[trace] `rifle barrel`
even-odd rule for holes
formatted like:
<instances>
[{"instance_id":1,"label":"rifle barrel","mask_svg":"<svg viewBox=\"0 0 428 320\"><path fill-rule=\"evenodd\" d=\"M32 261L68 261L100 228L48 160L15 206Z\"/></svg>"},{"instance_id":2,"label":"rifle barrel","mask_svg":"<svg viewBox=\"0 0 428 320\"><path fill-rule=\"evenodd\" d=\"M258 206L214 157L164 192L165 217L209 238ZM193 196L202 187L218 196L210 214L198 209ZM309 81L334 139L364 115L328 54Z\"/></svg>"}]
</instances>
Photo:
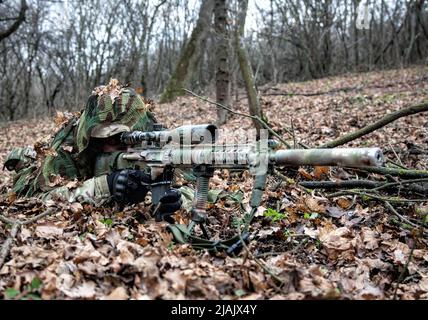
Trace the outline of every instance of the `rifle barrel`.
<instances>
[{"instance_id":1,"label":"rifle barrel","mask_svg":"<svg viewBox=\"0 0 428 320\"><path fill-rule=\"evenodd\" d=\"M279 150L270 155L270 161L275 164L279 165L292 166L308 165L315 166L336 166L351 167L374 166L382 166L384 163L384 157L380 148L336 148L334 149L301 149Z\"/></svg>"}]
</instances>

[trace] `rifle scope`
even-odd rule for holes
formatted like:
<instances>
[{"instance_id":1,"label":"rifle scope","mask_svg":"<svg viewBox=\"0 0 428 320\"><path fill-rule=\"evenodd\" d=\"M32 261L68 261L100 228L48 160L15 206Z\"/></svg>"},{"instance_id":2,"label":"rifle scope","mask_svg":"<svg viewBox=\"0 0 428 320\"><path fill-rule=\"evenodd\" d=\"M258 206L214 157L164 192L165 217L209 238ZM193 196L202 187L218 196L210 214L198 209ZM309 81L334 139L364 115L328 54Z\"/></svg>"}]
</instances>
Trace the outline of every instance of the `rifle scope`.
<instances>
[{"instance_id":1,"label":"rifle scope","mask_svg":"<svg viewBox=\"0 0 428 320\"><path fill-rule=\"evenodd\" d=\"M216 130L217 130L217 126L212 124L202 124L200 125L187 125L176 128L177 129L158 131L147 131L149 132L140 131L124 132L121 136L121 143L129 145L133 145L144 142L155 142L166 143L173 142L189 144L210 143L214 143L218 138Z\"/></svg>"}]
</instances>

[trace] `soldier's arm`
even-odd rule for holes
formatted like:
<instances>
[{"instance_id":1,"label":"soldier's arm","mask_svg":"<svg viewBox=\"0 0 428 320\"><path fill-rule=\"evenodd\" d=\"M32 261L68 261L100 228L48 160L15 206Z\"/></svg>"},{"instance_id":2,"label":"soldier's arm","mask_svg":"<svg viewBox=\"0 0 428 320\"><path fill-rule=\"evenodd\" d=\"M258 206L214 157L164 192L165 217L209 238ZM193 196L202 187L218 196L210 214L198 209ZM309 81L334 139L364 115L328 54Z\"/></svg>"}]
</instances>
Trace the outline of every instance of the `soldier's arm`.
<instances>
[{"instance_id":1,"label":"soldier's arm","mask_svg":"<svg viewBox=\"0 0 428 320\"><path fill-rule=\"evenodd\" d=\"M39 197L44 200L54 200L61 199L70 202L93 203L98 203L109 200L111 196L108 185L107 180L107 175L102 175L84 181L83 184L75 188L69 188L65 186L58 187L42 194Z\"/></svg>"}]
</instances>

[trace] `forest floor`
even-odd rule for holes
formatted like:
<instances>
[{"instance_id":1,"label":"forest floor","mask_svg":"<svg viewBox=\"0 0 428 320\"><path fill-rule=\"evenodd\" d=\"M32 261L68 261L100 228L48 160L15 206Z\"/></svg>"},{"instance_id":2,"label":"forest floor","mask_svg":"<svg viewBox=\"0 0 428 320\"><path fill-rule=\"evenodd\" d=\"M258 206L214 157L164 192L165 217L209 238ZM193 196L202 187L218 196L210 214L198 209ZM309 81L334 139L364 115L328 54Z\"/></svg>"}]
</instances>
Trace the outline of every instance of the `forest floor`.
<instances>
[{"instance_id":1,"label":"forest floor","mask_svg":"<svg viewBox=\"0 0 428 320\"><path fill-rule=\"evenodd\" d=\"M274 176L269 178L262 204L251 227L251 241L237 258L193 250L190 246L173 244L171 236L165 230L165 223L156 223L151 220L141 223L148 210L144 205L130 206L121 211L75 203L43 203L37 199L17 199L11 194L0 197L0 213L9 218L25 220L39 214L48 206L55 209L53 214L21 227L15 238L5 263L0 269L0 291L6 299L224 299L393 299L395 291L397 299L428 299L428 230L418 227L428 209L428 198L407 193L406 185L394 190L379 190L381 199L344 192L340 195L330 196L336 190L306 189L297 184L302 181L363 179L381 182L394 178L340 168L301 167L280 170L285 179ZM304 82L261 87L263 111L273 129L292 145L299 142L315 147L373 122L386 114L428 100L428 67L420 66L414 68L340 76ZM381 147L387 158L408 168L428 170L428 118L425 112L400 119L370 134L349 143L344 147ZM158 120L168 127L175 127L185 123L208 123L216 121L216 106L189 95L169 104L156 105L154 110ZM0 163L11 148L34 143L51 135L55 129L54 119L37 119L3 124L0 128ZM240 201L244 206L248 204L253 180L247 172L239 174L224 170L216 172L209 187L242 196ZM221 229L215 230L223 235L234 234L230 222L240 216L236 203L225 197L209 205L208 213ZM233 115L223 128L233 131L249 129L252 125L249 119ZM0 222L0 244L4 243L11 232L11 225ZM238 111L247 112L247 101L242 93L232 107ZM11 174L3 170L0 191L6 192L11 183ZM186 219L185 212L179 212L176 218ZM285 126L294 132L294 139L286 132ZM386 197L392 205L391 210L385 202ZM428 184L420 183L421 188L428 189ZM182 180L180 184L193 184Z\"/></svg>"}]
</instances>

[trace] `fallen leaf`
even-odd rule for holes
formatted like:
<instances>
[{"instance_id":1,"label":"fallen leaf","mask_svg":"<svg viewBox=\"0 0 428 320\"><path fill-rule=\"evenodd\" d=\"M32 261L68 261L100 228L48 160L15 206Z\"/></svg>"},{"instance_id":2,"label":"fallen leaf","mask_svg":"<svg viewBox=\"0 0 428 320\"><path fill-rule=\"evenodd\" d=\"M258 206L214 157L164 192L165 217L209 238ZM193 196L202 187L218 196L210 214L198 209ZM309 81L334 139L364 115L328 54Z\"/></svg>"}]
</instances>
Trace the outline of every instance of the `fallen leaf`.
<instances>
[{"instance_id":1,"label":"fallen leaf","mask_svg":"<svg viewBox=\"0 0 428 320\"><path fill-rule=\"evenodd\" d=\"M328 174L330 170L330 168L326 166L315 166L313 173L313 175L315 178L315 179L319 180L324 176Z\"/></svg>"},{"instance_id":2,"label":"fallen leaf","mask_svg":"<svg viewBox=\"0 0 428 320\"><path fill-rule=\"evenodd\" d=\"M129 299L129 295L127 294L127 290L123 287L117 287L107 296L102 300L125 300Z\"/></svg>"},{"instance_id":3,"label":"fallen leaf","mask_svg":"<svg viewBox=\"0 0 428 320\"><path fill-rule=\"evenodd\" d=\"M300 167L298 170L299 174L303 176L304 177L309 180L313 180L313 178L311 174L309 173L304 169Z\"/></svg>"},{"instance_id":4,"label":"fallen leaf","mask_svg":"<svg viewBox=\"0 0 428 320\"><path fill-rule=\"evenodd\" d=\"M377 239L376 232L371 229L367 227L363 227L361 231L361 235L366 249L372 250L378 247L378 243L380 241Z\"/></svg>"},{"instance_id":5,"label":"fallen leaf","mask_svg":"<svg viewBox=\"0 0 428 320\"><path fill-rule=\"evenodd\" d=\"M309 210L310 210L313 212L321 213L325 213L326 212L326 208L324 204L320 200L313 197L308 197L306 198L305 199L305 203Z\"/></svg>"},{"instance_id":6,"label":"fallen leaf","mask_svg":"<svg viewBox=\"0 0 428 320\"><path fill-rule=\"evenodd\" d=\"M63 229L54 225L38 225L35 231L37 236L43 238L51 239L61 235L63 234Z\"/></svg>"},{"instance_id":7,"label":"fallen leaf","mask_svg":"<svg viewBox=\"0 0 428 320\"><path fill-rule=\"evenodd\" d=\"M419 286L422 291L428 292L428 277L423 277L419 282Z\"/></svg>"},{"instance_id":8,"label":"fallen leaf","mask_svg":"<svg viewBox=\"0 0 428 320\"><path fill-rule=\"evenodd\" d=\"M400 249L396 249L393 253L393 258L395 263L399 263L403 265L405 265L407 261L405 256L402 250Z\"/></svg>"},{"instance_id":9,"label":"fallen leaf","mask_svg":"<svg viewBox=\"0 0 428 320\"><path fill-rule=\"evenodd\" d=\"M340 198L336 200L338 205L343 209L347 210L348 209L349 209L352 204L352 201L346 198Z\"/></svg>"},{"instance_id":10,"label":"fallen leaf","mask_svg":"<svg viewBox=\"0 0 428 320\"><path fill-rule=\"evenodd\" d=\"M60 288L60 289L63 293L69 297L74 298L92 298L94 297L96 293L95 289L96 285L93 281L87 281L89 282L84 282L84 283L75 287L69 288L71 289L64 288Z\"/></svg>"},{"instance_id":11,"label":"fallen leaf","mask_svg":"<svg viewBox=\"0 0 428 320\"><path fill-rule=\"evenodd\" d=\"M83 211L83 207L82 204L78 203L79 202L75 202L70 205L70 209L73 213L77 214L75 213L81 213L79 212Z\"/></svg>"},{"instance_id":12,"label":"fallen leaf","mask_svg":"<svg viewBox=\"0 0 428 320\"><path fill-rule=\"evenodd\" d=\"M328 206L326 209L326 213L330 216L335 218L339 218L343 216L346 212L336 207L334 207Z\"/></svg>"}]
</instances>

